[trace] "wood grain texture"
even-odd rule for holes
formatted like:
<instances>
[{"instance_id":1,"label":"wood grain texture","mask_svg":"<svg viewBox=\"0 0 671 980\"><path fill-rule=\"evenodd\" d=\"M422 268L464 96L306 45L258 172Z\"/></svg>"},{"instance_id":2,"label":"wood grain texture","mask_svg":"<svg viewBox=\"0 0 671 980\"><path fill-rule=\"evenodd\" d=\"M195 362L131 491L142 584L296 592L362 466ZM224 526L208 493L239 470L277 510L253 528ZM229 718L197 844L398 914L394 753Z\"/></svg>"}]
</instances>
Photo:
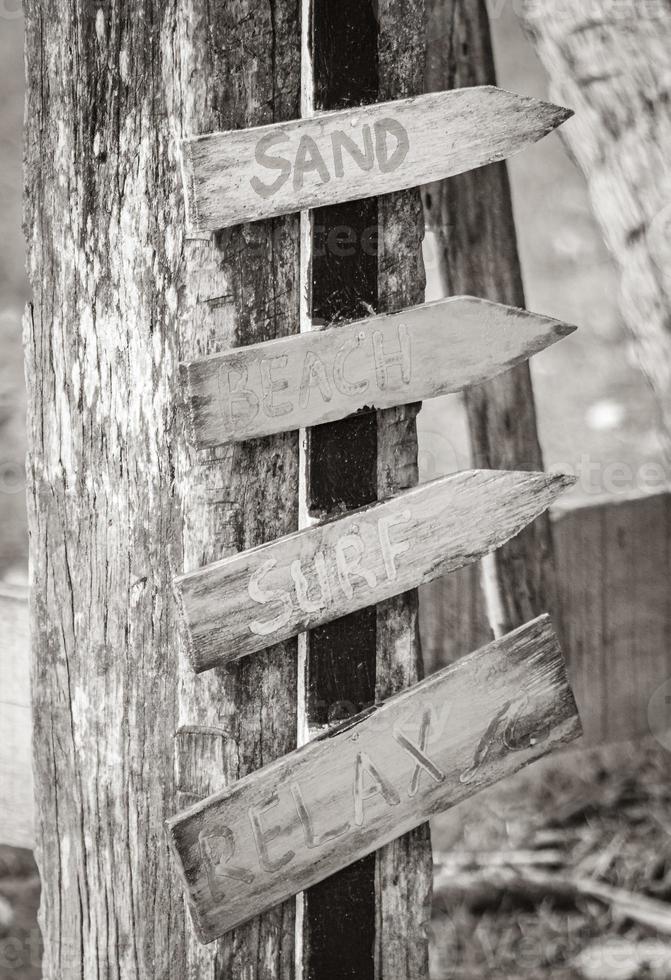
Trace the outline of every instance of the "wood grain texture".
<instances>
[{"instance_id":1,"label":"wood grain texture","mask_svg":"<svg viewBox=\"0 0 671 980\"><path fill-rule=\"evenodd\" d=\"M526 306L517 246L509 183L505 164L499 163L424 187L423 194L427 223L436 236L444 295L468 293L521 308ZM473 465L486 468L543 470L543 458L537 431L534 397L528 364L521 364L506 374L466 392L465 399L470 434ZM541 518L487 561L487 614L496 636L548 610L558 622L554 553L549 518ZM486 0L429 0L427 7L427 59L426 86L428 91L496 83Z\"/></svg>"},{"instance_id":2,"label":"wood grain texture","mask_svg":"<svg viewBox=\"0 0 671 980\"><path fill-rule=\"evenodd\" d=\"M175 137L218 128L244 127L296 117L299 105L299 30L297 2L212 4L193 0L174 5L145 0L135 4L27 3L26 222L34 306L26 325L29 421L37 856L42 880L42 926L45 980L80 980L84 978L292 980L295 966L294 902L273 911L205 952L195 943L168 857L161 825L180 807L295 747L295 658L291 646L197 680L182 655L172 583L173 574L295 529L297 525L297 448L295 436L284 436L225 453L194 456L177 421L179 360L273 338L297 323L298 233L295 218L205 241L186 241Z\"/></svg>"},{"instance_id":3,"label":"wood grain texture","mask_svg":"<svg viewBox=\"0 0 671 980\"><path fill-rule=\"evenodd\" d=\"M31 748L31 714L29 616L28 589L21 586L0 585L0 628L3 638L0 647L0 844L32 849L34 843L33 819L34 821Z\"/></svg>"},{"instance_id":4,"label":"wood grain texture","mask_svg":"<svg viewBox=\"0 0 671 980\"><path fill-rule=\"evenodd\" d=\"M225 355L213 355L182 366L192 442L198 449L337 420L362 409L386 408L435 397L487 381L571 333L575 328L557 321L468 296L443 300L333 328L248 346Z\"/></svg>"},{"instance_id":5,"label":"wood grain texture","mask_svg":"<svg viewBox=\"0 0 671 980\"><path fill-rule=\"evenodd\" d=\"M561 475L484 471L467 471L411 489L393 498L252 549L176 578L188 633L191 661L197 672L241 658L307 630L399 594L479 558L504 543L545 510L575 479Z\"/></svg>"},{"instance_id":6,"label":"wood grain texture","mask_svg":"<svg viewBox=\"0 0 671 980\"><path fill-rule=\"evenodd\" d=\"M213 796L167 822L168 835L188 897L197 932L206 943L268 907L312 885L414 827L431 816L579 736L579 717L566 678L559 646L548 617L541 617L338 729L240 781L235 788Z\"/></svg>"},{"instance_id":7,"label":"wood grain texture","mask_svg":"<svg viewBox=\"0 0 671 980\"><path fill-rule=\"evenodd\" d=\"M388 193L412 187L509 157L526 145L540 139L571 116L562 108L488 86L447 93L437 93L319 114L311 118L235 132L214 133L182 141L183 170L190 233L197 234L291 212Z\"/></svg>"},{"instance_id":8,"label":"wood grain texture","mask_svg":"<svg viewBox=\"0 0 671 980\"><path fill-rule=\"evenodd\" d=\"M552 91L561 94L576 111L576 119L563 135L571 154L586 177L595 216L620 272L620 300L623 317L632 337L634 354L656 393L667 465L671 476L671 152L671 114L668 95L669 76L671 72L671 7L667 0L654 3L626 3L616 7L608 0L590 2L588 15L579 0L569 0L559 9L553 2L520 3L520 13L549 76Z\"/></svg>"},{"instance_id":9,"label":"wood grain texture","mask_svg":"<svg viewBox=\"0 0 671 980\"><path fill-rule=\"evenodd\" d=\"M177 135L191 134L217 128L241 128L296 117L300 101L300 8L296 0L280 0L271 5L244 1L215 5L199 1L180 5L174 53L181 82ZM290 641L235 666L195 678L186 656L180 656L178 722L173 740L178 792L172 812L235 782L239 778L296 748L296 645ZM299 231L297 215L201 240L186 239L179 310L180 358L186 360L266 341L298 330L299 303ZM295 530L298 526L298 445L295 433L251 442L221 451L196 453L180 438L176 475L182 499L184 568L193 569ZM291 901L275 908L205 950L187 930L187 977L217 980L292 980L296 967L295 903ZM184 234L183 211L177 211L178 235Z\"/></svg>"}]
</instances>

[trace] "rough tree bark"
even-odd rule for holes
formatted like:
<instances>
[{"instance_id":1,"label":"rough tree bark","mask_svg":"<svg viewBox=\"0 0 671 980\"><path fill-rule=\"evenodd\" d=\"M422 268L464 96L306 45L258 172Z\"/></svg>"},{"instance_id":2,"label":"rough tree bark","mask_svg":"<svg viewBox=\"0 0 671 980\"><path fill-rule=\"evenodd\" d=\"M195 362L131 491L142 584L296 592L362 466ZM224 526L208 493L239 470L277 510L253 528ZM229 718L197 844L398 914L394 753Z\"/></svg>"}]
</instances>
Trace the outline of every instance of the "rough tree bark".
<instances>
[{"instance_id":1,"label":"rough tree bark","mask_svg":"<svg viewBox=\"0 0 671 980\"><path fill-rule=\"evenodd\" d=\"M436 236L444 295L466 293L524 308L525 302L506 164L499 163L425 187L423 195L427 223ZM487 468L543 470L543 459L537 431L535 408L529 365L525 363L488 383L468 390L465 397L474 466ZM558 629L556 579L550 519L546 514L483 564L488 620L497 636L545 612L550 612ZM496 83L488 15L485 0L429 0L427 7L427 46L426 91L430 91Z\"/></svg>"},{"instance_id":2,"label":"rough tree bark","mask_svg":"<svg viewBox=\"0 0 671 980\"><path fill-rule=\"evenodd\" d=\"M527 0L522 6L522 17L551 80L552 94L577 112L563 133L568 148L586 176L593 208L606 242L620 268L621 306L640 364L657 396L666 459L671 477L671 115L669 93L671 78L671 3L667 0L626 0L617 4L610 0L565 0L560 5L548 0Z\"/></svg>"},{"instance_id":3,"label":"rough tree bark","mask_svg":"<svg viewBox=\"0 0 671 980\"><path fill-rule=\"evenodd\" d=\"M197 949L184 922L183 900L169 865L162 821L182 804L293 748L295 741L295 644L288 643L238 667L195 679L181 657L172 574L292 530L297 526L297 439L291 434L197 456L187 449L178 408L178 360L183 357L273 337L298 328L298 217L236 229L211 241L185 242L175 137L215 128L242 127L299 115L300 23L297 0L212 5L204 0L176 4L30 0L26 4L27 101L25 222L34 301L26 316L25 340L29 394L29 499L31 536L34 745L37 809L37 855L43 882L41 925L45 942L44 975L49 980L76 978L291 978L294 971L294 904L289 903L206 950Z\"/></svg>"}]
</instances>

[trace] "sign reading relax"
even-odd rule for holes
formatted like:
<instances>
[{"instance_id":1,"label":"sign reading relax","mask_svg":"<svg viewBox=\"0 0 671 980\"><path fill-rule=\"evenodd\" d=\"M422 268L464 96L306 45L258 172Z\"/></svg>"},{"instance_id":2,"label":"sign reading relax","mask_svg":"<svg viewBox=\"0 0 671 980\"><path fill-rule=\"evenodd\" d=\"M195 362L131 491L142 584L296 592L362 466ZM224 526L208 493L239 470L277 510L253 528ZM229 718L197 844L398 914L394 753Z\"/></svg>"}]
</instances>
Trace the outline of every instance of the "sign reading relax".
<instances>
[{"instance_id":1,"label":"sign reading relax","mask_svg":"<svg viewBox=\"0 0 671 980\"><path fill-rule=\"evenodd\" d=\"M207 942L307 888L413 828L434 814L517 770L580 734L580 725L556 638L547 617L542 617L406 691L340 729L271 764L168 821L169 841L186 889L195 926L201 940Z\"/></svg>"},{"instance_id":2,"label":"sign reading relax","mask_svg":"<svg viewBox=\"0 0 671 980\"><path fill-rule=\"evenodd\" d=\"M182 366L188 405L191 441L201 448L334 421L364 408L386 408L442 395L484 382L572 332L574 327L551 319L472 297L455 297L325 330L320 330L253 345L203 358Z\"/></svg>"},{"instance_id":3,"label":"sign reading relax","mask_svg":"<svg viewBox=\"0 0 671 980\"><path fill-rule=\"evenodd\" d=\"M474 87L316 115L310 118L239 131L220 132L181 141L188 225L191 234L201 234L232 225L299 210L383 194L434 181L505 158L547 134L571 116L568 110L533 99L517 96L494 87Z\"/></svg>"},{"instance_id":4,"label":"sign reading relax","mask_svg":"<svg viewBox=\"0 0 671 980\"><path fill-rule=\"evenodd\" d=\"M422 485L381 503L359 509L337 519L289 535L178 577L176 581L188 635L188 650L194 670L201 671L248 655L309 629L401 593L476 560L505 543L539 515L573 480L567 476L538 473L497 471L466 471Z\"/></svg>"}]
</instances>

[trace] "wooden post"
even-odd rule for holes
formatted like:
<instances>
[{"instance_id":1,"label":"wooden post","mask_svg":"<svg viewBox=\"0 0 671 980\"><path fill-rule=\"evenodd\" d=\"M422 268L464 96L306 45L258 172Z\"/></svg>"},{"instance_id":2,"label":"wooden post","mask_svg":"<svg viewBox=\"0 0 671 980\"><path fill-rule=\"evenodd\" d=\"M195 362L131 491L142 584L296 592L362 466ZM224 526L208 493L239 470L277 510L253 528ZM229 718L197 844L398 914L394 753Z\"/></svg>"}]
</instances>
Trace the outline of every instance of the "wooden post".
<instances>
[{"instance_id":1,"label":"wooden post","mask_svg":"<svg viewBox=\"0 0 671 980\"><path fill-rule=\"evenodd\" d=\"M209 240L186 242L176 138L219 127L240 127L299 116L300 23L296 2L214 4L192 0L173 6L149 0L133 5L28 1L26 5L27 96L26 157L26 227L34 302L25 319L29 396L29 492L33 590L32 618L37 857L42 877L41 925L45 942L44 977L51 980L105 976L136 980L196 977L292 978L294 974L294 902L282 906L205 951L196 947L169 861L163 822L184 804L295 747L295 642L246 663L196 679L181 654L172 575L296 528L298 451L295 433L198 455L186 448L179 410L178 361L183 357L274 337L298 323L298 217L243 227Z\"/></svg>"},{"instance_id":2,"label":"wooden post","mask_svg":"<svg viewBox=\"0 0 671 980\"><path fill-rule=\"evenodd\" d=\"M436 235L444 294L469 293L523 308L525 303L506 164L498 163L427 186L422 194L428 223ZM474 465L487 468L543 470L543 459L537 431L534 399L529 367L526 362L500 377L466 392L465 399ZM483 581L488 618L495 635L500 635L543 612L550 612L557 623L556 577L551 526L546 514L483 564ZM486 0L428 0L426 91L496 83Z\"/></svg>"},{"instance_id":3,"label":"wooden post","mask_svg":"<svg viewBox=\"0 0 671 980\"><path fill-rule=\"evenodd\" d=\"M313 980L326 980L330 977L401 980L428 975L427 933L432 869L428 830L425 826L308 891L304 901L306 976ZM421 251L423 227L419 194L411 191L313 211L313 253L309 282L312 319L325 322L362 318L371 312L389 312L422 301L424 285ZM352 0L314 0L307 22L312 26L307 65L314 79L313 107L331 109L420 94L423 82L423 5L395 0L376 5ZM309 636L306 664L306 728L311 732L413 682L421 676L416 591L313 631ZM415 406L355 417L311 430L307 450L306 512L321 517L364 504L417 483Z\"/></svg>"}]
</instances>

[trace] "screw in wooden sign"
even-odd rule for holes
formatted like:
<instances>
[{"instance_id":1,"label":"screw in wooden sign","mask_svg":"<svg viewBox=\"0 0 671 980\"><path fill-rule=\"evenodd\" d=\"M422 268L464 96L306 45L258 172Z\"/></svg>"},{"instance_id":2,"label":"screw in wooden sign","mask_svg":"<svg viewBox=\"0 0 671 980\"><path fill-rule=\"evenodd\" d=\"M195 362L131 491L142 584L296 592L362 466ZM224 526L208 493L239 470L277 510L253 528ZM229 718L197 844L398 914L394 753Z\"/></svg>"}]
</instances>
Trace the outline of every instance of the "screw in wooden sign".
<instances>
[{"instance_id":1,"label":"screw in wooden sign","mask_svg":"<svg viewBox=\"0 0 671 980\"><path fill-rule=\"evenodd\" d=\"M423 400L482 383L570 334L575 328L559 321L472 297L453 297L390 314L236 349L224 354L216 354L182 365L192 441L199 449L341 419L361 409L380 409Z\"/></svg>"},{"instance_id":2,"label":"screw in wooden sign","mask_svg":"<svg viewBox=\"0 0 671 980\"><path fill-rule=\"evenodd\" d=\"M575 481L570 477L540 473L493 471L467 471L427 483L384 501L247 551L176 578L186 625L190 658L196 672L239 659L296 634L401 593L476 560L500 546L543 512L562 491Z\"/></svg>"},{"instance_id":3,"label":"screw in wooden sign","mask_svg":"<svg viewBox=\"0 0 671 980\"><path fill-rule=\"evenodd\" d=\"M168 821L168 836L186 891L199 938L206 943L263 911L314 884L415 827L435 813L509 775L580 734L580 724L558 643L547 616L543 616L418 684L336 730L260 770Z\"/></svg>"},{"instance_id":4,"label":"screw in wooden sign","mask_svg":"<svg viewBox=\"0 0 671 980\"><path fill-rule=\"evenodd\" d=\"M569 110L531 98L518 96L492 86L486 86L436 93L352 109L321 113L310 118L244 130L209 134L181 141L182 160L189 231L194 235L290 212L383 194L428 183L506 158L548 134L572 115Z\"/></svg>"}]
</instances>

